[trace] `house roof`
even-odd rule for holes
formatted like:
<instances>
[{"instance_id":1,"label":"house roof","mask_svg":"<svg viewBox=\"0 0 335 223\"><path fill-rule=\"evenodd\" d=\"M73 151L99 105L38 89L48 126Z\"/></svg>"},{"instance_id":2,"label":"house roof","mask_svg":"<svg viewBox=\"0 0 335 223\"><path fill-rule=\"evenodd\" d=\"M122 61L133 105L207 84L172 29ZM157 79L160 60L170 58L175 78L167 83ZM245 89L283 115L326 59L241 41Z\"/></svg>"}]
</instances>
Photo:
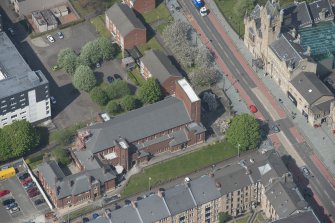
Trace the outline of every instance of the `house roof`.
<instances>
[{"instance_id":1,"label":"house roof","mask_svg":"<svg viewBox=\"0 0 335 223\"><path fill-rule=\"evenodd\" d=\"M140 59L155 79L156 78L162 85L169 77L173 76L182 78L182 76L175 66L172 63L168 57L163 53L157 50L153 50L146 51L144 56Z\"/></svg>"},{"instance_id":2,"label":"house roof","mask_svg":"<svg viewBox=\"0 0 335 223\"><path fill-rule=\"evenodd\" d=\"M172 216L182 212L196 207L196 203L190 190L185 184L180 184L168 189L164 192L164 198L166 202Z\"/></svg>"},{"instance_id":3,"label":"house roof","mask_svg":"<svg viewBox=\"0 0 335 223\"><path fill-rule=\"evenodd\" d=\"M82 165L84 166L85 170L89 170L96 169L101 167L101 165L98 160L92 153L91 151L87 150L74 150L73 152L81 164Z\"/></svg>"},{"instance_id":4,"label":"house roof","mask_svg":"<svg viewBox=\"0 0 335 223\"><path fill-rule=\"evenodd\" d=\"M144 25L142 23L136 16L133 10L126 5L127 4L116 3L105 12L108 17L113 23L119 31L120 33L123 37L135 29L146 29Z\"/></svg>"},{"instance_id":5,"label":"house roof","mask_svg":"<svg viewBox=\"0 0 335 223\"><path fill-rule=\"evenodd\" d=\"M35 11L46 9L49 9L58 6L66 4L68 2L65 0L43 0L43 4L42 5L40 0L20 0L16 2L18 2L20 14L24 15L28 15Z\"/></svg>"},{"instance_id":6,"label":"house roof","mask_svg":"<svg viewBox=\"0 0 335 223\"><path fill-rule=\"evenodd\" d=\"M63 172L55 160L49 160L51 161L44 162L40 165L38 167L39 172L43 174L43 176L50 186L55 185L57 180L60 180L64 178L65 176Z\"/></svg>"},{"instance_id":7,"label":"house roof","mask_svg":"<svg viewBox=\"0 0 335 223\"><path fill-rule=\"evenodd\" d=\"M123 138L129 142L133 142L138 140L172 128L186 124L192 121L182 101L175 97L168 97L163 100L117 116L106 122L94 125L86 128L91 134L91 136L86 143L86 149L92 151L92 153L96 153L110 147L115 146L120 137Z\"/></svg>"},{"instance_id":8,"label":"house roof","mask_svg":"<svg viewBox=\"0 0 335 223\"><path fill-rule=\"evenodd\" d=\"M294 2L290 4L282 9L284 14L283 15L283 19L282 28L287 29L287 31L290 29L294 28L296 29L305 27L313 25L312 24L312 18L311 18L305 1L301 2Z\"/></svg>"},{"instance_id":9,"label":"house roof","mask_svg":"<svg viewBox=\"0 0 335 223\"><path fill-rule=\"evenodd\" d=\"M136 209L131 206L130 204L119 209L117 209L111 212L111 223L121 223L119 222L126 223L143 223L142 219L140 218L139 214Z\"/></svg>"},{"instance_id":10,"label":"house roof","mask_svg":"<svg viewBox=\"0 0 335 223\"><path fill-rule=\"evenodd\" d=\"M207 175L204 175L199 178L192 180L189 185L190 185L190 189L197 204L199 206L210 201L217 199L222 196L221 195L219 189L216 185L214 179Z\"/></svg>"},{"instance_id":11,"label":"house roof","mask_svg":"<svg viewBox=\"0 0 335 223\"><path fill-rule=\"evenodd\" d=\"M142 221L146 223L152 223L157 222L162 219L169 217L171 215L169 211L166 203L164 199L160 197L156 194L153 194L146 198L141 200L137 201L137 208L138 212L141 217Z\"/></svg>"},{"instance_id":12,"label":"house roof","mask_svg":"<svg viewBox=\"0 0 335 223\"><path fill-rule=\"evenodd\" d=\"M316 74L308 72L301 72L295 77L291 80L291 83L294 87L307 102L311 105L317 101L319 99L324 96L333 96L332 92L327 88L324 84L316 75Z\"/></svg>"},{"instance_id":13,"label":"house roof","mask_svg":"<svg viewBox=\"0 0 335 223\"><path fill-rule=\"evenodd\" d=\"M309 2L309 6L310 12L314 22L316 23L320 22L320 12L324 11L326 19L327 18L334 16L331 5L330 4L329 0L316 0L318 1L314 1L310 3Z\"/></svg>"},{"instance_id":14,"label":"house roof","mask_svg":"<svg viewBox=\"0 0 335 223\"><path fill-rule=\"evenodd\" d=\"M293 215L286 218L285 218L278 220L272 222L274 223L310 223L320 223L320 222L312 210L308 210L310 211L301 212Z\"/></svg>"}]
</instances>

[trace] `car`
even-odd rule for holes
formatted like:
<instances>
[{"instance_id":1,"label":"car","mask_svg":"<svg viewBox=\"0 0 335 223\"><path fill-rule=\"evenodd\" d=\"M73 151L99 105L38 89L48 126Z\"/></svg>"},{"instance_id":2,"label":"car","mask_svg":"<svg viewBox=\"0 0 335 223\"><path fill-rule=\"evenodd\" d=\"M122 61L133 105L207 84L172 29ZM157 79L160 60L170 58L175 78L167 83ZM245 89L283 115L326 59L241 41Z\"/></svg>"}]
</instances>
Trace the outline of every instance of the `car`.
<instances>
[{"instance_id":1,"label":"car","mask_svg":"<svg viewBox=\"0 0 335 223\"><path fill-rule=\"evenodd\" d=\"M55 40L51 35L47 35L47 38L50 43L54 43L55 41Z\"/></svg>"},{"instance_id":2,"label":"car","mask_svg":"<svg viewBox=\"0 0 335 223\"><path fill-rule=\"evenodd\" d=\"M273 125L272 128L271 128L274 133L276 133L280 132L280 130L278 126L277 125Z\"/></svg>"},{"instance_id":3,"label":"car","mask_svg":"<svg viewBox=\"0 0 335 223\"><path fill-rule=\"evenodd\" d=\"M30 193L38 190L38 188L36 187L32 187L28 189L27 188L27 193Z\"/></svg>"},{"instance_id":4,"label":"car","mask_svg":"<svg viewBox=\"0 0 335 223\"><path fill-rule=\"evenodd\" d=\"M101 65L98 61L96 64L96 68L100 68L101 66Z\"/></svg>"},{"instance_id":5,"label":"car","mask_svg":"<svg viewBox=\"0 0 335 223\"><path fill-rule=\"evenodd\" d=\"M2 202L3 206L5 206L12 203L15 203L15 199L11 198L9 199L7 199Z\"/></svg>"},{"instance_id":6,"label":"car","mask_svg":"<svg viewBox=\"0 0 335 223\"><path fill-rule=\"evenodd\" d=\"M27 173L23 173L23 174L19 176L19 180L22 180L20 181L24 180L30 176L29 173L25 172Z\"/></svg>"},{"instance_id":7,"label":"car","mask_svg":"<svg viewBox=\"0 0 335 223\"><path fill-rule=\"evenodd\" d=\"M0 197L2 197L10 193L10 190L1 190L0 193Z\"/></svg>"},{"instance_id":8,"label":"car","mask_svg":"<svg viewBox=\"0 0 335 223\"><path fill-rule=\"evenodd\" d=\"M107 79L108 82L111 83L115 80L114 79L112 76L108 76Z\"/></svg>"},{"instance_id":9,"label":"car","mask_svg":"<svg viewBox=\"0 0 335 223\"><path fill-rule=\"evenodd\" d=\"M31 199L32 198L40 194L40 192L38 191L33 191L35 192L28 193L28 195Z\"/></svg>"},{"instance_id":10,"label":"car","mask_svg":"<svg viewBox=\"0 0 335 223\"><path fill-rule=\"evenodd\" d=\"M115 80L122 80L122 78L119 74L115 74L113 75Z\"/></svg>"},{"instance_id":11,"label":"car","mask_svg":"<svg viewBox=\"0 0 335 223\"><path fill-rule=\"evenodd\" d=\"M11 209L8 211L12 214L20 211L20 208L19 207L15 207Z\"/></svg>"},{"instance_id":12,"label":"car","mask_svg":"<svg viewBox=\"0 0 335 223\"><path fill-rule=\"evenodd\" d=\"M257 107L254 105L250 105L249 108L250 112L255 113L258 111Z\"/></svg>"},{"instance_id":13,"label":"car","mask_svg":"<svg viewBox=\"0 0 335 223\"><path fill-rule=\"evenodd\" d=\"M39 205L45 203L45 200L43 199L38 199L34 201L34 203L35 205Z\"/></svg>"},{"instance_id":14,"label":"car","mask_svg":"<svg viewBox=\"0 0 335 223\"><path fill-rule=\"evenodd\" d=\"M85 216L82 220L83 223L86 223L90 221L90 219L86 217Z\"/></svg>"},{"instance_id":15,"label":"car","mask_svg":"<svg viewBox=\"0 0 335 223\"><path fill-rule=\"evenodd\" d=\"M14 28L9 27L11 28L8 28L9 33L13 36L15 35L15 33L13 29Z\"/></svg>"},{"instance_id":16,"label":"car","mask_svg":"<svg viewBox=\"0 0 335 223\"><path fill-rule=\"evenodd\" d=\"M63 33L61 32L57 32L57 34L59 38L59 39L63 39L64 37Z\"/></svg>"},{"instance_id":17,"label":"car","mask_svg":"<svg viewBox=\"0 0 335 223\"><path fill-rule=\"evenodd\" d=\"M92 216L93 219L96 219L100 217L100 215L96 213L93 213Z\"/></svg>"},{"instance_id":18,"label":"car","mask_svg":"<svg viewBox=\"0 0 335 223\"><path fill-rule=\"evenodd\" d=\"M15 203L11 203L5 206L6 209L8 210L14 208L18 206L17 203L13 202Z\"/></svg>"},{"instance_id":19,"label":"car","mask_svg":"<svg viewBox=\"0 0 335 223\"><path fill-rule=\"evenodd\" d=\"M305 177L309 177L310 176L310 172L307 167L302 167L302 172Z\"/></svg>"},{"instance_id":20,"label":"car","mask_svg":"<svg viewBox=\"0 0 335 223\"><path fill-rule=\"evenodd\" d=\"M52 95L50 98L51 103L55 105L56 104L56 100Z\"/></svg>"},{"instance_id":21,"label":"car","mask_svg":"<svg viewBox=\"0 0 335 223\"><path fill-rule=\"evenodd\" d=\"M207 8L205 7L201 7L200 10L200 15L202 16L206 16L207 14Z\"/></svg>"},{"instance_id":22,"label":"car","mask_svg":"<svg viewBox=\"0 0 335 223\"><path fill-rule=\"evenodd\" d=\"M32 182L32 178L29 177L21 181L21 184L24 185L28 184L28 183Z\"/></svg>"},{"instance_id":23,"label":"car","mask_svg":"<svg viewBox=\"0 0 335 223\"><path fill-rule=\"evenodd\" d=\"M31 182L23 186L26 191L28 189L35 186L35 183L33 182Z\"/></svg>"}]
</instances>

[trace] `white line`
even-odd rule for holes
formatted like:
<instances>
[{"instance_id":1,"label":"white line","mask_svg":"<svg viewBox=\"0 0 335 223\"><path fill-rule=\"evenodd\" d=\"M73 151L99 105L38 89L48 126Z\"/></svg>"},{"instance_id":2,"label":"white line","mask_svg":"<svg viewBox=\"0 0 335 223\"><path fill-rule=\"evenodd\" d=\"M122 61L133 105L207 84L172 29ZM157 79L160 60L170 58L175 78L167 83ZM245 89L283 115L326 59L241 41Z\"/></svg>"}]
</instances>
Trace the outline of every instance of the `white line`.
<instances>
[{"instance_id":1,"label":"white line","mask_svg":"<svg viewBox=\"0 0 335 223\"><path fill-rule=\"evenodd\" d=\"M324 192L327 196L328 198L329 196L329 195L326 191L325 189Z\"/></svg>"},{"instance_id":2,"label":"white line","mask_svg":"<svg viewBox=\"0 0 335 223\"><path fill-rule=\"evenodd\" d=\"M318 178L315 178L315 179L319 185L321 185L320 180L319 182Z\"/></svg>"},{"instance_id":3,"label":"white line","mask_svg":"<svg viewBox=\"0 0 335 223\"><path fill-rule=\"evenodd\" d=\"M335 202L333 201L331 201L332 204L335 208Z\"/></svg>"}]
</instances>

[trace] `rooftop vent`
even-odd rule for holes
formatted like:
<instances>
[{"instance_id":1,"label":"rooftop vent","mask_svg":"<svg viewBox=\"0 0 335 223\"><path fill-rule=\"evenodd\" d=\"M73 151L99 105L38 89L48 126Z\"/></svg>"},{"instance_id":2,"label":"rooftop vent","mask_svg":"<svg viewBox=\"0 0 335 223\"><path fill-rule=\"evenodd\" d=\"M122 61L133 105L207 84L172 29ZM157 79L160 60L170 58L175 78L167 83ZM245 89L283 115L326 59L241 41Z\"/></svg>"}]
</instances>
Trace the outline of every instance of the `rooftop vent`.
<instances>
[{"instance_id":1,"label":"rooftop vent","mask_svg":"<svg viewBox=\"0 0 335 223\"><path fill-rule=\"evenodd\" d=\"M308 92L311 93L312 91L312 89L309 89Z\"/></svg>"}]
</instances>

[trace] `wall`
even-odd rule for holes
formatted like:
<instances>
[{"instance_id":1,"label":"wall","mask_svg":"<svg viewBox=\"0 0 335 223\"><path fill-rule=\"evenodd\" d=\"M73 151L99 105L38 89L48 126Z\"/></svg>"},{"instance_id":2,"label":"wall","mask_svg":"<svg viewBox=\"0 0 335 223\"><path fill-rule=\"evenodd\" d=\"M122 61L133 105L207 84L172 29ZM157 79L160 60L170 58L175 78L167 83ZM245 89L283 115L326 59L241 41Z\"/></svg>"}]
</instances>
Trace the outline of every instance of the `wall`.
<instances>
[{"instance_id":1,"label":"wall","mask_svg":"<svg viewBox=\"0 0 335 223\"><path fill-rule=\"evenodd\" d=\"M147 43L146 42L146 30L144 29L139 29L135 28L134 30L129 33L123 38L124 44L124 49L131 49L135 46L143 44Z\"/></svg>"}]
</instances>

